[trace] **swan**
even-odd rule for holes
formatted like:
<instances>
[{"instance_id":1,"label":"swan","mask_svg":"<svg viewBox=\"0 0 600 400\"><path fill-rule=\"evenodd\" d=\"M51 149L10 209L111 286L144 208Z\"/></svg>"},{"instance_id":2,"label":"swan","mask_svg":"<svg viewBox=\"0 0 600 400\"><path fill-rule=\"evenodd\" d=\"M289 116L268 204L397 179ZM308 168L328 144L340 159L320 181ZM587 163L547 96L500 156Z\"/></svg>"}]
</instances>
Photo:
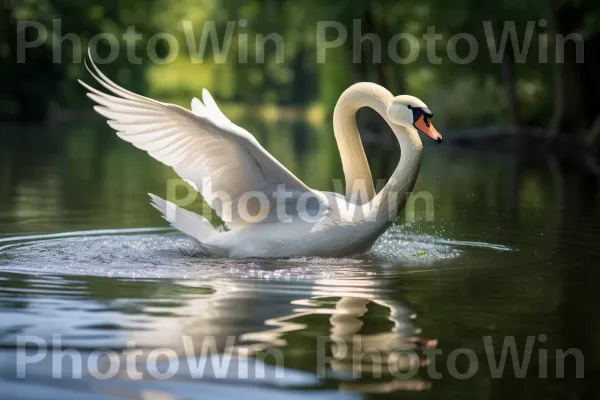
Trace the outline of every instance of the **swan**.
<instances>
[{"instance_id":1,"label":"swan","mask_svg":"<svg viewBox=\"0 0 600 400\"><path fill-rule=\"evenodd\" d=\"M139 95L120 87L101 72L90 57L90 65L85 64L90 74L106 91L99 90L79 80L95 103L94 110L104 117L120 138L147 152L150 156L172 168L184 180L197 190L225 223L226 229L217 229L205 218L150 193L151 203L171 225L195 241L203 256L234 258L277 258L310 256L339 257L368 251L375 241L396 219L414 185L419 169L423 146L418 131L440 143L442 138L430 121L433 114L420 99L407 95L393 96L388 90L374 83L356 83L343 92L336 105L333 115L334 132L340 153L346 182L346 195L311 189L265 150L252 134L235 124L222 113L207 90L203 90L202 99L194 98L190 110ZM393 174L380 192L375 192L373 181L356 123L356 111L363 107L373 108L389 124L401 147L401 158Z\"/></svg>"}]
</instances>

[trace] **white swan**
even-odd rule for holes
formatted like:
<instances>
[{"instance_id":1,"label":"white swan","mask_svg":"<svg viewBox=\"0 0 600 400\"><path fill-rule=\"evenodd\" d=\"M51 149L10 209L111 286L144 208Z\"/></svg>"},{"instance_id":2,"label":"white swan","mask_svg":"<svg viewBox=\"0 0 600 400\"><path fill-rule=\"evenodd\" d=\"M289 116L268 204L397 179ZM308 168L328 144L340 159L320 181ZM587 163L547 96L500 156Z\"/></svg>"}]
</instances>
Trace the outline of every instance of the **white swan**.
<instances>
[{"instance_id":1,"label":"white swan","mask_svg":"<svg viewBox=\"0 0 600 400\"><path fill-rule=\"evenodd\" d=\"M196 241L205 256L243 258L251 257L342 256L367 251L379 236L388 228L404 205L408 194L412 189L419 170L422 146L417 129L440 143L443 138L430 123L431 112L421 100L407 95L394 97L389 91L373 83L358 83L347 89L341 96L334 110L334 130L342 160L346 183L346 196L309 188L265 150L249 132L231 122L219 109L208 91L203 91L203 103L194 97L191 111L175 105L164 103L132 93L109 80L92 61L93 70L88 67L88 71L111 95L105 93L79 81L89 91L88 96L100 105L93 108L106 118L119 137L148 152L152 157L173 168L178 175L193 186L224 221L228 230L217 230L205 218L151 194L152 205L160 211L171 225ZM358 109L365 106L375 109L391 127L401 147L401 159L393 174L383 189L376 195L371 174L357 128L355 114Z\"/></svg>"}]
</instances>

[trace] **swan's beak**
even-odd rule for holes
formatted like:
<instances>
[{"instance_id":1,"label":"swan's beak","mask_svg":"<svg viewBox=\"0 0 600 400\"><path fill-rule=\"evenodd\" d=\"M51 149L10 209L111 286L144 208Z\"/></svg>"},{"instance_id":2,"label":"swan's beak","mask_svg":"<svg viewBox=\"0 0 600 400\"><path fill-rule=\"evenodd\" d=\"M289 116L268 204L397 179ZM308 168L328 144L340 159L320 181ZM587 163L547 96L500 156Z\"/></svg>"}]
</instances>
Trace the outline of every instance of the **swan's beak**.
<instances>
[{"instance_id":1,"label":"swan's beak","mask_svg":"<svg viewBox=\"0 0 600 400\"><path fill-rule=\"evenodd\" d=\"M415 128L432 139L438 143L442 143L442 137L441 135L432 124L429 118L423 113L417 120L414 124Z\"/></svg>"}]
</instances>

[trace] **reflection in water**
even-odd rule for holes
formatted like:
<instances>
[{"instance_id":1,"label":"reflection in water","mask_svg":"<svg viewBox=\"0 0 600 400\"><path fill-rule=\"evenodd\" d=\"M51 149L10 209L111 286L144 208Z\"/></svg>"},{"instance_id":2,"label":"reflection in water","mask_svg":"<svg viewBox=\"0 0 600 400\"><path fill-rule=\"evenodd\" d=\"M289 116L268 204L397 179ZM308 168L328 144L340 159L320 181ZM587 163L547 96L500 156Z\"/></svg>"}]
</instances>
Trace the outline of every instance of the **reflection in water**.
<instances>
[{"instance_id":1,"label":"reflection in water","mask_svg":"<svg viewBox=\"0 0 600 400\"><path fill-rule=\"evenodd\" d=\"M301 322L313 316L329 315L329 334L317 338L316 352L320 358L317 362L320 374L339 377L343 379L339 385L340 389L370 392L385 392L397 390L421 390L428 387L427 383L419 379L394 379L395 376L402 375L411 369L416 371L422 363L420 359L409 358L408 353L417 357L417 351L420 346L434 345L436 341L424 341L415 336L417 330L414 326L411 313L406 305L395 300L378 297L376 289L360 290L366 286L370 286L368 281L360 280L354 282L350 280L321 279L317 281L310 298L291 301L295 307L292 314L281 316L267 320L264 324L275 328L245 334L241 336L242 341L256 343L242 347L245 351L252 354L275 346L287 346L286 335L307 329L307 325ZM385 318L392 323L364 334L365 323L364 319L366 312L374 313L380 318ZM378 378L378 381L369 383L351 382L357 377L364 377Z\"/></svg>"},{"instance_id":2,"label":"reflection in water","mask_svg":"<svg viewBox=\"0 0 600 400\"><path fill-rule=\"evenodd\" d=\"M403 389L422 390L428 385L419 379L395 379L387 368L400 368L391 372L404 372L408 367L402 359L395 359L393 365L387 363L396 350L416 350L420 343L414 335L416 331L406 306L391 299L386 301L375 289L367 291L352 287L352 281L320 280L313 286L300 285L296 293L270 293L278 302L276 309L285 315L272 315L274 310L263 302L264 283L224 279L213 280L208 287L203 281L152 282L114 281L99 277L58 277L53 285L51 278L3 274L4 285L0 291L4 325L10 327L2 333L2 343L10 349L19 335L43 336L49 343L55 339L50 335L61 334L61 348L53 350L60 353L64 348L77 348L84 353L100 346L119 350L121 360L127 360L133 350L125 345L134 341L136 349L143 349L137 360L143 360L156 348L173 350L181 360L176 375L179 380L198 379L185 360L191 357L196 364L203 358L208 360L200 376L209 387L212 381L224 383L240 381L240 367L246 371L241 381L251 385L308 386L318 387L323 384L313 375L303 375L297 370L306 369L306 360L299 366L294 365L294 352L300 351L321 363L331 370L320 373L341 388L356 391L380 392ZM51 361L30 366L30 379L44 383L52 372ZM284 347L282 365L262 364L260 354L275 347ZM5 354L0 373L0 378L7 379L14 374L14 355ZM299 335L316 329L310 348L298 347ZM135 370L143 374L145 382L156 380L141 361ZM131 376L126 363L122 361L123 372L118 375L119 380L128 381ZM223 362L222 355L232 358L224 373L214 366ZM156 368L161 371L169 370L170 362L159 361ZM310 319L327 315L330 324ZM137 382L137 389L148 395L147 386ZM105 284L112 285L112 297L105 292ZM268 316L262 325L256 319L256 315ZM302 298L301 292L312 291L311 297ZM387 315L388 324L381 324L381 315ZM362 351L377 352L377 356L363 355ZM370 319L374 326L366 327L365 318ZM59 383L51 380L45 383L55 387ZM104 385L99 385L97 391L106 392ZM319 355L319 343L326 344ZM276 368L285 368L280 377ZM10 307L17 311L12 319ZM274 361L267 356L264 361ZM90 373L84 370L84 378Z\"/></svg>"},{"instance_id":3,"label":"reflection in water","mask_svg":"<svg viewBox=\"0 0 600 400\"><path fill-rule=\"evenodd\" d=\"M182 357L198 356L210 359L218 355L225 355L239 361L232 364L227 376L239 378L240 359L250 358L270 362L272 370L263 374L279 377L278 385L302 384L307 379L299 380L296 374L287 369L278 374L278 368L287 368L289 362L287 356L289 350L297 348L297 336L316 328L315 323L319 321L318 336L312 338L312 344L308 349L317 366L319 375L339 382L339 388L353 391L382 392L397 390L422 390L429 387L428 383L419 378L397 379L411 370L417 371L424 363L420 358L411 358L405 354L417 356L420 347L435 344L418 338L409 311L405 305L393 301L389 303L373 294L363 294L358 297L338 297L344 293L355 294L350 287L341 287L331 292L325 287L312 288L321 295L289 301L289 307L277 307L281 309L289 308L292 313L265 319L263 327L256 331L244 332L226 324L216 322L222 309L231 315L230 301L244 299L251 304L256 295L247 285L236 285L235 281L220 281L211 298L206 300L192 300L177 309L177 314L188 315L186 319L172 319L166 324L162 321L158 330L145 333L136 333L127 339L148 344L147 335L159 341L161 345L175 350ZM364 318L368 311L376 314L379 319L383 313L391 323L382 325L379 321L364 334ZM256 378L257 370L264 370L261 361L251 361L248 376ZM214 378L218 375L213 368L204 369L203 378ZM190 337L192 346L181 345L183 337ZM321 316L328 316L329 324L323 324ZM272 349L288 348L282 353ZM312 378L307 380L314 385L318 382ZM189 354L192 347L196 354ZM211 360L207 365L213 365Z\"/></svg>"},{"instance_id":4,"label":"reflection in water","mask_svg":"<svg viewBox=\"0 0 600 400\"><path fill-rule=\"evenodd\" d=\"M53 334L60 334L63 348L72 347L88 352L98 347L118 349L124 361L132 351L128 344L132 342L147 355L156 348L172 349L186 368L177 372L177 377L185 381L192 377L187 358L206 359L208 367L201 375L204 381L238 381L239 367L251 371L241 380L253 385L304 386L329 387L336 381L336 387L355 391L382 392L397 390L423 390L429 384L419 378L395 379L413 366L417 371L424 361L400 356L402 351L418 354L419 348L433 343L418 338L411 311L395 292L376 276L368 277L380 269L377 254L363 259L310 259L255 261L247 262L199 259L193 253L193 244L182 236L134 230L130 236L91 233L50 235L0 239L0 267L13 269L12 273L4 272L0 298L6 328L1 342L10 349L20 335L35 335L51 342ZM413 245L403 247L417 255L418 249L429 248L433 254L452 254L445 244L419 242L416 235ZM230 369L221 377L212 365L215 355L232 356ZM38 379L44 380L51 370L40 367L34 370ZM394 230L381 247L393 249ZM154 381L153 376L141 362L145 380ZM45 275L16 274L16 270L35 272L47 271ZM277 379L277 367L285 367L285 379ZM257 371L263 371L265 378L251 379ZM119 377L125 380L131 378L125 370ZM408 243L409 235L401 235L403 243ZM163 361L158 370L169 370ZM313 371L304 375L299 371Z\"/></svg>"},{"instance_id":5,"label":"reflection in water","mask_svg":"<svg viewBox=\"0 0 600 400\"><path fill-rule=\"evenodd\" d=\"M435 338L445 357L451 349L470 348L484 361L483 336L525 338L532 335L547 335L548 355L556 348L580 348L586 356L585 376L598 377L600 292L596 288L600 275L597 265L600 230L597 172L589 161L574 164L540 154L510 152L490 145L486 151L439 146L434 153L426 150L415 191L430 191L435 201L435 222L425 221L417 208L417 221L397 226L382 237L370 254L346 259L315 259L230 261L201 259L191 241L169 230L148 203L146 192L162 193L173 172L120 140L106 127L85 122L56 127L3 130L0 142L0 391L10 398L61 398L188 399L204 395L208 398L361 398L363 391L378 399L378 392L427 388L418 397L453 398L511 397L517 399L583 397L598 393L597 384L574 379L538 379L535 364L524 379L493 379L484 367L467 381L456 380L442 369L443 379L435 380L421 369L413 378L397 379L389 372L388 356L400 350L415 350L424 365L421 348L435 343L419 336ZM62 334L63 344L89 354L102 346L127 355L127 342L133 340L147 352L161 348L173 348L182 363L186 355L182 337L191 337L195 354L204 354L209 369L213 359L201 346L214 336L216 353L238 352L239 358L231 358L233 376L192 380L183 369L172 379L163 382L147 375L140 381L121 376L110 381L51 379L49 363L31 366L30 380L15 379L17 335L32 335L51 339L52 334ZM323 190L333 190L332 179L343 175L330 127L290 126L283 123L261 126L243 121L272 154L310 185ZM390 176L386 165L394 165L397 156L375 144L366 148L375 178ZM277 354L285 357L285 379L276 379ZM327 360L316 360L319 337ZM382 360L364 354L367 348L376 349ZM236 377L238 369L247 368L249 379ZM251 379L254 371L264 371L266 379ZM411 308L419 313L418 321L412 318Z\"/></svg>"}]
</instances>

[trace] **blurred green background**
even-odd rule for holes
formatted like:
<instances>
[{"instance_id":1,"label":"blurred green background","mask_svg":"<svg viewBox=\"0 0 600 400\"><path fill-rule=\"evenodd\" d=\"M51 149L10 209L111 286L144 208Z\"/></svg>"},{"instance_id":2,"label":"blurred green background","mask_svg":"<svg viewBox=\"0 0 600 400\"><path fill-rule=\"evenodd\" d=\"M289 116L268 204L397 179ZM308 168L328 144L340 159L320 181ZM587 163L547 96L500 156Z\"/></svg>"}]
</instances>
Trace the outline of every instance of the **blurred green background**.
<instances>
[{"instance_id":1,"label":"blurred green background","mask_svg":"<svg viewBox=\"0 0 600 400\"><path fill-rule=\"evenodd\" d=\"M146 191L164 194L165 180L176 177L174 172L118 139L94 112L77 78L92 82L82 62L91 40L109 34L119 39L116 61L100 65L104 72L127 89L188 107L191 99L207 87L228 117L254 134L265 148L308 184L318 189L333 190L332 180L344 176L331 127L331 114L340 93L357 80L378 82L396 94L409 93L422 98L435 113L434 123L454 149L449 152L453 165L450 182L435 196L438 204L448 198L465 201L471 193L492 208L500 195L510 216L522 204L597 204L599 168L596 143L600 133L599 105L600 3L590 0L441 1L391 0L355 1L217 0L108 0L103 2L62 0L5 0L0 11L0 130L0 202L6 209L5 220L18 224L6 232L162 224L158 215L146 206ZM387 126L370 110L360 110L358 120L375 180L390 177L399 153ZM343 45L326 49L326 62L318 62L318 24L341 25L348 35ZM412 34L419 42L419 53L412 63L399 63L387 49L395 34ZM416 190L434 191L442 172L449 169L438 155L434 160L426 159ZM190 52L213 22L219 48L230 46L225 58L220 57L209 43L202 59ZM257 50L257 35L279 35L283 40L283 55L274 41L266 41L264 54ZM19 41L33 42L41 27L49 33L41 45L19 50ZM471 36L479 48L471 63L453 62L470 56L465 33ZM108 40L103 39L94 46L102 59L110 55ZM489 187L496 171L504 177L507 187ZM397 46L399 58L410 58L406 39ZM161 34L169 34L179 43L176 50L164 40L155 40ZM134 31L140 37L130 49L123 36ZM507 40L507 51L494 58L491 50ZM504 154L498 169L480 166ZM476 155L478 162L470 165L459 148ZM380 63L377 48L366 35L375 34L381 43ZM42 213L50 224L35 225L32 218ZM339 32L329 27L325 38L332 42ZM149 54L148 48L156 48L158 61ZM185 23L193 27L192 37L184 29ZM434 32L441 38L433 41L426 36ZM538 170L532 179L526 170ZM549 170L553 180L542 178ZM60 217L61 212L79 214ZM245 53L249 62L239 62ZM144 211L139 219L132 214Z\"/></svg>"},{"instance_id":2,"label":"blurred green background","mask_svg":"<svg viewBox=\"0 0 600 400\"><path fill-rule=\"evenodd\" d=\"M188 107L191 99L207 87L230 119L254 134L262 145L310 187L333 191L333 180L344 176L331 124L331 114L341 92L356 81L377 81L395 94L408 93L422 98L435 113L435 123L447 142L440 146L427 142L415 191L428 191L435 199L435 221L424 221L424 212L417 210L417 222L406 225L407 236L393 239L403 253L411 241L427 246L434 239L461 253L459 258L439 259L427 272L404 268L403 261L375 261L357 275L356 288L366 293L383 288L419 312L419 325L446 348L477 348L482 335L548 335L551 348L581 348L586 357L586 377L599 377L597 314L599 310L597 243L600 238L598 138L600 134L599 103L600 3L593 0L456 0L291 1L285 0L104 0L4 0L0 5L0 238L42 233L167 225L149 205L147 191L165 197L167 179L176 178L175 172L122 140L96 114L76 79L93 80L74 56L72 41L58 42L52 20L60 20L62 35L75 34L84 54L91 39L102 32L121 38L132 26L141 37L134 50L141 63L131 63L123 45L116 61L99 67L125 88ZM572 367L566 380L539 380L534 369L528 380L492 380L483 372L472 381L448 380L438 382L427 398L473 398L510 396L514 398L590 398L599 385L575 379ZM74 263L89 275L95 265L119 263L129 272L128 260L139 258L156 270L156 254L163 254L163 263L179 268L176 251L163 253L140 249L117 235L113 241L124 246L106 254L103 246L81 256L59 240L34 252L25 245L20 253L4 252L1 261L10 273L31 258L35 274L56 263L66 272ZM255 304L242 297L224 304L218 319L209 322L227 332L240 325L245 333L254 322L262 330L264 321L287 314L278 308L291 302L257 285ZM386 179L397 164L399 149L387 127L369 110L360 110L358 117L374 179ZM229 55L222 64L209 51L202 62L189 53L182 21L192 22L197 43L206 21L214 21L221 44L229 22L237 20ZM311 372L315 366L307 339L330 328L327 320L314 318L297 332L286 336L288 352L296 355L300 368ZM317 23L325 21L340 22L349 34L344 45L327 50L326 63L317 62ZM510 50L493 63L487 42L500 43L505 23L513 21L520 48L530 31L530 47L524 60ZM403 32L419 37L421 51L413 63L395 63L386 49L393 36ZM179 56L163 65L148 59L148 40L159 32L172 34L179 43ZM25 50L26 63L17 63L19 28L29 21L44 25L50 34L42 46ZM460 32L474 36L480 51L471 64L453 63L447 49ZM268 42L263 63L256 61L255 36L276 33L284 39L284 62L278 62L274 44ZM126 295L114 278L94 289L94 277L76 278L93 284L87 297L120 298ZM352 40L355 21L360 23L362 34L375 33L382 43L381 62L373 62L373 44L366 39L357 51ZM441 64L433 63L423 36L431 26L444 38L435 42ZM163 296L141 279L129 288L132 297L147 298ZM364 325L378 333L389 331L390 319L383 313ZM583 41L568 40L557 55L555 37L576 33ZM27 279L11 276L3 286L30 289ZM34 328L46 332L54 329L42 318L33 320ZM21 299L14 291L7 291L4 308ZM116 322L112 313L99 319L109 331ZM333 290L321 285L318 289L331 297L340 296L340 285ZM169 49L163 39L157 45L158 56L168 57ZM280 286L283 292L298 293L298 283L293 280L291 286ZM109 50L105 40L98 43L98 53L105 58ZM515 251L492 252L486 246L504 245ZM456 48L462 59L469 54L462 40ZM21 327L25 313L19 308L14 321ZM52 314L63 329L66 314ZM491 36L484 31L484 20L495 27ZM34 41L37 32L31 28L23 38ZM57 296L76 286L68 280ZM238 54L248 52L248 63L239 63ZM404 40L398 54L405 57L409 52ZM248 47L237 40L247 34ZM81 312L71 318L80 325ZM578 52L584 52L584 62L578 62ZM204 265L193 269L204 274ZM364 62L352 62L359 54Z\"/></svg>"},{"instance_id":3,"label":"blurred green background","mask_svg":"<svg viewBox=\"0 0 600 400\"><path fill-rule=\"evenodd\" d=\"M510 0L501 2L469 0L448 1L388 0L357 1L215 0L108 0L101 3L87 0L4 0L1 17L0 39L0 120L41 121L67 111L90 108L75 80L87 76L83 64L73 59L73 40L59 40L67 34L75 34L84 54L91 38L100 33L109 33L120 39L132 26L141 37L136 43L135 53L142 61L134 65L128 59L123 40L117 61L103 66L103 70L129 89L186 105L206 87L233 113L258 112L262 117L287 116L322 121L331 112L340 93L355 81L376 81L397 94L408 93L423 98L436 114L437 125L444 128L521 127L536 127L552 138L562 134L576 134L578 141L595 139L599 129L597 95L600 84L599 56L600 50L600 5L595 0ZM220 45L224 43L228 21L247 21L246 27L235 26L225 62L220 64L209 46L202 63L190 53L182 21L192 23L197 44L206 21L214 21ZM343 45L327 50L326 63L317 63L317 25L319 21L337 21L347 29L348 37ZM25 21L39 21L49 32L44 46L24 50L25 63L17 64L19 25ZM177 39L180 51L164 65L151 62L147 55L148 42L156 33L169 33ZM419 39L420 51L415 61L403 64L394 61L387 50L392 36L405 32ZM269 41L265 47L264 62L257 62L255 43L257 34L278 34L284 39L283 63L277 56L275 43ZM515 51L506 51L498 58L491 57L488 43L498 46L507 32L506 21L514 24L517 41ZM457 56L463 59L470 53L466 40L456 39L458 33L467 33L477 40L478 52L472 63L456 63L448 53L448 47L456 48ZM372 41L353 43L353 35L376 34L382 43L381 62L374 61ZM441 39L434 42L436 58L428 57L427 40L423 37L432 25ZM156 47L159 57L174 56L165 40L157 40ZM400 58L410 54L405 39L397 47ZM108 55L107 40L100 40L97 45L100 56ZM556 43L556 34L570 39L572 34L580 35L583 41L572 40ZM37 37L36 29L29 28L23 37L31 41ZM238 56L242 51L248 53L248 63L240 63ZM238 39L247 34L247 46ZM53 21L60 21L60 29L53 28ZM485 31L484 20L494 29ZM360 22L360 33L352 27ZM62 62L54 64L53 57L59 57ZM518 56L527 45L524 58ZM577 54L584 54L584 62L577 58ZM359 55L363 62L352 62ZM327 32L335 37L334 28Z\"/></svg>"}]
</instances>

